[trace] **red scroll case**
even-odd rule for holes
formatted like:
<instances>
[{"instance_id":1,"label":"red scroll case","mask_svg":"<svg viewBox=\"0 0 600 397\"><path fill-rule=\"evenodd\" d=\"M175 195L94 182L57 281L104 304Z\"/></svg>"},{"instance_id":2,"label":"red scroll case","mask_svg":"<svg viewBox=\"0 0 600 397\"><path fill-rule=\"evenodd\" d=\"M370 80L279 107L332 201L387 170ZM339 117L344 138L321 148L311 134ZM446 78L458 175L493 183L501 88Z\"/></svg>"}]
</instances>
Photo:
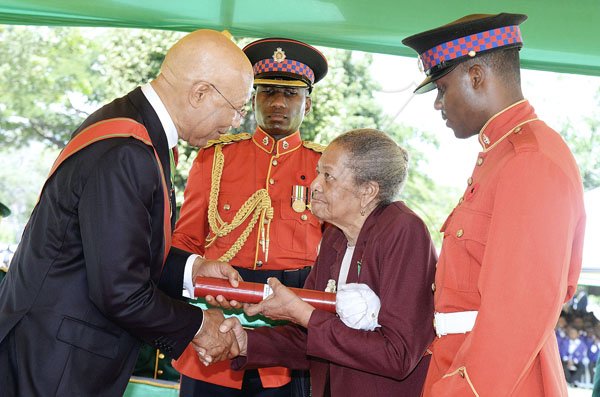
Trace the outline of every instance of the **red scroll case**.
<instances>
[{"instance_id":1,"label":"red scroll case","mask_svg":"<svg viewBox=\"0 0 600 397\"><path fill-rule=\"evenodd\" d=\"M272 293L271 288L266 284L240 281L238 288L231 287L229 280L206 277L197 277L195 281L195 297L200 298L210 295L214 296L221 295L227 300L235 300L242 303L258 303ZM335 313L336 294L327 292L305 289L287 287L292 291L300 298L317 309Z\"/></svg>"}]
</instances>

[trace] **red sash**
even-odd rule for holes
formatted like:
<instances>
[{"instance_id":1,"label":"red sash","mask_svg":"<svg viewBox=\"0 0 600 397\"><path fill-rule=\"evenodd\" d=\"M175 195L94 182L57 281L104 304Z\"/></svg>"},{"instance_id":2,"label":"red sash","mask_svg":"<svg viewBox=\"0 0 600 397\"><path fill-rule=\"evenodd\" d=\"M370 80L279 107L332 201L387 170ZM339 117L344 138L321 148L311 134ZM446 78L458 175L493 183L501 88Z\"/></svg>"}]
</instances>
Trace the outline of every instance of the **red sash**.
<instances>
[{"instance_id":1,"label":"red sash","mask_svg":"<svg viewBox=\"0 0 600 397\"><path fill-rule=\"evenodd\" d=\"M114 118L97 122L86 128L74 137L61 152L55 161L48 176L48 180L62 163L68 158L82 149L94 143L105 139L131 137L139 140L149 146L153 149L160 172L164 197L164 217L163 226L165 247L163 264L166 259L171 246L170 198L162 166L156 150L153 146L147 130L143 125L132 119L126 118Z\"/></svg>"}]
</instances>

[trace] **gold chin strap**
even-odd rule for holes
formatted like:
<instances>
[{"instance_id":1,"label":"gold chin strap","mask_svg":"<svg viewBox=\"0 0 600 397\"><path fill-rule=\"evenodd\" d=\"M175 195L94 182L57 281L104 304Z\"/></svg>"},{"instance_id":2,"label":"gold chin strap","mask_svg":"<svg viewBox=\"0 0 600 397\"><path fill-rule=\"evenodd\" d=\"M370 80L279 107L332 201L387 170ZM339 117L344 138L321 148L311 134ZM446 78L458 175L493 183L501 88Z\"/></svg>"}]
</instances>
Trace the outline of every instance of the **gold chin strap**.
<instances>
[{"instance_id":1,"label":"gold chin strap","mask_svg":"<svg viewBox=\"0 0 600 397\"><path fill-rule=\"evenodd\" d=\"M250 233L258 221L261 226L261 230L257 237L257 244L261 244L265 258L265 263L268 259L270 224L274 214L270 197L266 189L261 189L255 192L241 207L235 215L230 224L222 220L218 211L218 199L222 174L224 163L224 157L221 144L214 147L215 148L211 178L211 189L209 198L208 217L210 232L206 240L206 247L212 245L217 238L225 236L242 224L248 217L252 216L245 229L235 242L224 255L217 260L228 262L238 253L245 243ZM255 266L258 259L258 250L256 250L254 265Z\"/></svg>"},{"instance_id":2,"label":"gold chin strap","mask_svg":"<svg viewBox=\"0 0 600 397\"><path fill-rule=\"evenodd\" d=\"M258 78L254 78L254 85L262 85L279 86L302 87L306 88L309 87L308 84L301 80L292 80L276 79Z\"/></svg>"}]
</instances>

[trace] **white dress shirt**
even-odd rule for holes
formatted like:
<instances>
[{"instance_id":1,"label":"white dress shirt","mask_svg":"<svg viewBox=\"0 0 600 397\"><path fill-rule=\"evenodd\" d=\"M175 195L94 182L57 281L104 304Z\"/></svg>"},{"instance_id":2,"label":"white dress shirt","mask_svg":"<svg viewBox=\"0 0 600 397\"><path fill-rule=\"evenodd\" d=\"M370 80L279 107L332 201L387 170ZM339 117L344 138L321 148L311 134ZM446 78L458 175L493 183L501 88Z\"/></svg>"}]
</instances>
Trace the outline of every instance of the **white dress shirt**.
<instances>
[{"instance_id":1,"label":"white dress shirt","mask_svg":"<svg viewBox=\"0 0 600 397\"><path fill-rule=\"evenodd\" d=\"M169 149L173 149L177 144L178 138L178 134L174 123L166 108L158 95L149 82L141 86L141 90L157 114L165 132ZM184 274L182 297L191 298L194 296L194 284L192 278L193 263L199 255L193 254L187 259Z\"/></svg>"}]
</instances>

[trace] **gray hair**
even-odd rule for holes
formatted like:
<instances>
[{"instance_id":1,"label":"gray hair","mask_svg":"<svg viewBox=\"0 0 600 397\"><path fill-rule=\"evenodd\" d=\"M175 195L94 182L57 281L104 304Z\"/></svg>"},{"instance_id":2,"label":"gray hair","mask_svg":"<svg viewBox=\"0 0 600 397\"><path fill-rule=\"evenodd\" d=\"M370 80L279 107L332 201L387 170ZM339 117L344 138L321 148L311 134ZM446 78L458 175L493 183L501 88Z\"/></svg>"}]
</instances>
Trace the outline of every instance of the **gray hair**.
<instances>
[{"instance_id":1,"label":"gray hair","mask_svg":"<svg viewBox=\"0 0 600 397\"><path fill-rule=\"evenodd\" d=\"M393 201L400 192L407 177L408 165L408 152L397 144L384 132L373 129L356 129L344 133L333 140L329 145L338 145L347 151L349 159L346 165L353 173L355 185L359 186L370 181L376 182L379 186L378 201L387 204Z\"/></svg>"}]
</instances>

